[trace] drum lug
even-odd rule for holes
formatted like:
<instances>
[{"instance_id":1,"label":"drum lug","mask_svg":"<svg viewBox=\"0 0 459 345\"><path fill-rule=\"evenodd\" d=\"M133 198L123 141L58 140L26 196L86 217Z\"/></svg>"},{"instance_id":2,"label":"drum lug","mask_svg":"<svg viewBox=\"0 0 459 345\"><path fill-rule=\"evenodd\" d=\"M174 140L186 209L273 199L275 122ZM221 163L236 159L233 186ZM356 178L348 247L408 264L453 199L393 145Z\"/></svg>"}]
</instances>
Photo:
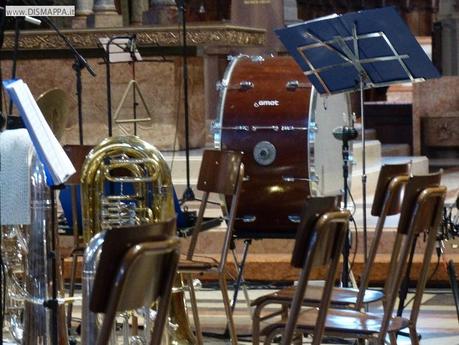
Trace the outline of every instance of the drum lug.
<instances>
[{"instance_id":1,"label":"drum lug","mask_svg":"<svg viewBox=\"0 0 459 345\"><path fill-rule=\"evenodd\" d=\"M309 85L308 84L299 82L298 80L291 80L286 83L286 89L289 91L294 91L299 88L305 88Z\"/></svg>"},{"instance_id":2,"label":"drum lug","mask_svg":"<svg viewBox=\"0 0 459 345\"><path fill-rule=\"evenodd\" d=\"M244 91L254 88L254 83L250 81L241 81L239 84L239 89L243 91Z\"/></svg>"},{"instance_id":3,"label":"drum lug","mask_svg":"<svg viewBox=\"0 0 459 345\"><path fill-rule=\"evenodd\" d=\"M250 181L250 176L246 175L243 177L243 182L247 182Z\"/></svg>"},{"instance_id":4,"label":"drum lug","mask_svg":"<svg viewBox=\"0 0 459 345\"><path fill-rule=\"evenodd\" d=\"M220 81L216 82L216 91L220 92L220 91L224 90L227 86L226 83L223 82L223 81Z\"/></svg>"},{"instance_id":5,"label":"drum lug","mask_svg":"<svg viewBox=\"0 0 459 345\"><path fill-rule=\"evenodd\" d=\"M282 131L291 131L298 130L305 131L309 128L305 127L288 126L281 126L280 129Z\"/></svg>"},{"instance_id":6,"label":"drum lug","mask_svg":"<svg viewBox=\"0 0 459 345\"><path fill-rule=\"evenodd\" d=\"M282 176L282 180L285 182L305 181L308 182L315 182L310 178L297 177L289 176Z\"/></svg>"},{"instance_id":7,"label":"drum lug","mask_svg":"<svg viewBox=\"0 0 459 345\"><path fill-rule=\"evenodd\" d=\"M265 61L265 59L261 56L251 56L251 61L255 63L259 63Z\"/></svg>"},{"instance_id":8,"label":"drum lug","mask_svg":"<svg viewBox=\"0 0 459 345\"><path fill-rule=\"evenodd\" d=\"M312 133L317 133L318 131L318 127L316 123L315 122L311 122L309 126L309 131Z\"/></svg>"},{"instance_id":9,"label":"drum lug","mask_svg":"<svg viewBox=\"0 0 459 345\"><path fill-rule=\"evenodd\" d=\"M290 222L295 223L300 223L301 221L301 219L299 215L289 215L288 218Z\"/></svg>"},{"instance_id":10,"label":"drum lug","mask_svg":"<svg viewBox=\"0 0 459 345\"><path fill-rule=\"evenodd\" d=\"M252 215L244 215L244 216L236 218L236 220L239 220L245 223L252 223L256 221L256 216Z\"/></svg>"},{"instance_id":11,"label":"drum lug","mask_svg":"<svg viewBox=\"0 0 459 345\"><path fill-rule=\"evenodd\" d=\"M311 172L309 177L309 181L314 183L318 183L320 182L320 178L319 177L315 172Z\"/></svg>"}]
</instances>

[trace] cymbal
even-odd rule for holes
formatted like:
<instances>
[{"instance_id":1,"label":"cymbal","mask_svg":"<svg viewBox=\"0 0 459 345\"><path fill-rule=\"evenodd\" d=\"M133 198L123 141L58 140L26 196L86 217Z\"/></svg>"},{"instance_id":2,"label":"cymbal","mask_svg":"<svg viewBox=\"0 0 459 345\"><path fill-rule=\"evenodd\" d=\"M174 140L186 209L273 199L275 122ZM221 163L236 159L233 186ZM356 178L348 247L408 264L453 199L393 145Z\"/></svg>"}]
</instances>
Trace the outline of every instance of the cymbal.
<instances>
[{"instance_id":1,"label":"cymbal","mask_svg":"<svg viewBox=\"0 0 459 345\"><path fill-rule=\"evenodd\" d=\"M53 88L43 93L38 97L36 101L45 118L54 134L59 141L62 137L64 132L69 109L69 98L66 92L61 89L57 88Z\"/></svg>"}]
</instances>

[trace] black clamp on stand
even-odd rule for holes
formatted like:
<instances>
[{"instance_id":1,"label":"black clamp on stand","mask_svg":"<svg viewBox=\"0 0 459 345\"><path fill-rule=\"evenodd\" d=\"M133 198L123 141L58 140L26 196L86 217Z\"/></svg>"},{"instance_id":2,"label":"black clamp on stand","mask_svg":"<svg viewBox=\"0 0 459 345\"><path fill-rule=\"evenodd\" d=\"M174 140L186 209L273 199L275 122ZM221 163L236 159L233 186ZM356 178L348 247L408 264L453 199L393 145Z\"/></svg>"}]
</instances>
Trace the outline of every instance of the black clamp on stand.
<instances>
[{"instance_id":1,"label":"black clamp on stand","mask_svg":"<svg viewBox=\"0 0 459 345\"><path fill-rule=\"evenodd\" d=\"M348 201L349 187L348 183L349 173L349 165L351 164L350 153L350 149L349 142L356 139L358 137L358 133L353 125L353 121L354 120L350 119L350 126L345 126L336 128L333 132L333 136L338 140L342 141L343 173L343 208L347 209L348 205ZM343 250L343 260L342 283L343 287L349 287L350 267L349 263L350 249L352 241L350 237L351 235L348 229Z\"/></svg>"},{"instance_id":2,"label":"black clamp on stand","mask_svg":"<svg viewBox=\"0 0 459 345\"><path fill-rule=\"evenodd\" d=\"M352 91L359 91L361 102L360 112L362 131L362 194L364 250L365 262L367 249L366 192L365 131L363 96L364 89L383 87L398 83L411 83L439 77L440 75L411 32L393 7L385 7L337 15L331 15L276 30L277 35L320 94L331 94Z\"/></svg>"}]
</instances>

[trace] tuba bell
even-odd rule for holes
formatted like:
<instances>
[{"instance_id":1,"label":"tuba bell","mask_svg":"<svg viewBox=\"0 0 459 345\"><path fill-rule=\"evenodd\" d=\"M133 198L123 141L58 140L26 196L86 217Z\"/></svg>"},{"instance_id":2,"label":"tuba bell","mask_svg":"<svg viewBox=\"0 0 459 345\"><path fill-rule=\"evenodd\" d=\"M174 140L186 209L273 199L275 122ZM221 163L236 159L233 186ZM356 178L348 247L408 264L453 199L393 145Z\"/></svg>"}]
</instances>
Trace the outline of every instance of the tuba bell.
<instances>
[{"instance_id":1,"label":"tuba bell","mask_svg":"<svg viewBox=\"0 0 459 345\"><path fill-rule=\"evenodd\" d=\"M43 305L51 298L52 280L50 256L51 250L51 236L57 236L57 227L53 228L51 219L52 215L51 192L47 184L45 169L32 146L26 130L21 129L7 131L0 134L2 136L1 145L8 145L8 140L14 142L14 150L9 158L7 153L2 151L2 164L9 164L4 160L27 160L27 177L25 183L30 184L30 224L12 224L8 221L2 223L2 258L6 268L6 318L8 329L14 341L18 344L27 344L47 345L51 344L51 336L50 311ZM59 344L68 344L64 304L59 304L58 309L58 338ZM64 297L60 261L56 260L59 297ZM9 184L2 179L9 177L1 175L3 189Z\"/></svg>"},{"instance_id":2,"label":"tuba bell","mask_svg":"<svg viewBox=\"0 0 459 345\"><path fill-rule=\"evenodd\" d=\"M81 178L83 218L83 240L88 244L84 255L83 276L82 344L95 344L98 334L100 325L97 314L90 311L89 303L101 248L104 240L104 232L116 227L127 225L136 225L152 223L169 219L175 216L175 211L173 201L173 189L171 175L168 165L160 152L153 146L135 136L107 137L89 153L83 166ZM141 312L135 312L144 318L144 334L140 336L136 334L126 335L129 325L124 314L123 345L149 343L149 333L154 312L148 308ZM110 343L115 344L117 340L114 331ZM179 325L180 329L189 325ZM182 312L186 315L185 308ZM191 342L179 342L182 344Z\"/></svg>"}]
</instances>

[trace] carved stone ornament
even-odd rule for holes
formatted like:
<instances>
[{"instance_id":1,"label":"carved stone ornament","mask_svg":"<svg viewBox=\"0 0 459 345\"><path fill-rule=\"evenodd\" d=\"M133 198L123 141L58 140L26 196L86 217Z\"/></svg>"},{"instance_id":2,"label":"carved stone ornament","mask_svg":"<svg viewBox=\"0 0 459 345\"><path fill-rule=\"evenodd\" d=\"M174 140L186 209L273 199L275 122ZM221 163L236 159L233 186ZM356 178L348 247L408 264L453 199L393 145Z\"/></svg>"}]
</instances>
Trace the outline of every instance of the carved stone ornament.
<instances>
[{"instance_id":1,"label":"carved stone ornament","mask_svg":"<svg viewBox=\"0 0 459 345\"><path fill-rule=\"evenodd\" d=\"M99 47L99 37L110 37L116 35L137 34L138 44L142 46L177 46L181 44L181 35L179 28L170 26L162 27L145 27L105 29L62 30L62 33L74 44L76 48L83 48L87 49ZM265 30L225 24L215 25L195 25L189 24L187 30L187 45L194 46L237 47L238 46L262 46L265 42ZM21 32L19 45L21 50L66 49L65 42L53 31L34 30ZM14 32L6 32L3 50L12 50L14 46Z\"/></svg>"}]
</instances>

